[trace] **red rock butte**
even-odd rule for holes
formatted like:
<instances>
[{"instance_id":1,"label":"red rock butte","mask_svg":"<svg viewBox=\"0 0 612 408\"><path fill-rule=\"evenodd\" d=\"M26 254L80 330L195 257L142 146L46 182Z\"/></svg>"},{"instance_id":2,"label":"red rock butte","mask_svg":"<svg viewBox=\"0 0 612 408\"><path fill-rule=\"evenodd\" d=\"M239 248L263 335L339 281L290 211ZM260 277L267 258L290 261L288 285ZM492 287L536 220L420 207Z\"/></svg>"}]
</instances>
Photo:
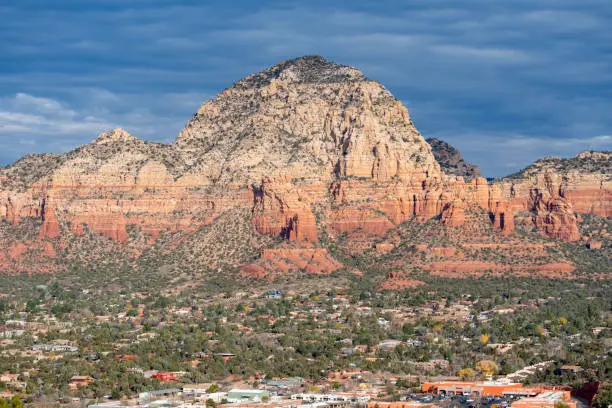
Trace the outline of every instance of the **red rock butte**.
<instances>
[{"instance_id":1,"label":"red rock butte","mask_svg":"<svg viewBox=\"0 0 612 408\"><path fill-rule=\"evenodd\" d=\"M165 231L192 232L213 222L231 209L241 209L249 213L249 221L256 232L281 237L286 243L262 252L259 261L245 264L242 272L264 276L291 271L293 265L313 273L331 273L343 265L331 257L319 240L323 229L330 237L348 236L356 246L375 247L382 253L393 250L393 244L379 241L404 222L434 220L451 229L471 229L466 220L475 209L489 215L487 221L498 237L508 237L520 246L522 238L515 233L515 219L548 237L565 241L580 240L578 213L612 216L611 180L608 172L596 168L590 171L561 168L546 160L512 177L489 182L484 177L470 178L444 174L430 147L413 124L408 110L386 89L355 68L333 63L315 55L286 61L238 81L215 98L204 103L172 144L151 143L137 138L120 128L100 135L95 141L64 155L29 155L0 171L0 217L16 229L24 220L39 219L37 237L21 245L48 255L50 241L60 250L64 239L92 234L105 236L117 242L146 249ZM0 252L0 267L12 269L24 248L2 244ZM580 159L610 162L610 153L585 153ZM148 239L132 243L128 226L136 226ZM452 249L433 254L459 256L462 252ZM470 269L469 261L454 269L461 274Z\"/></svg>"}]
</instances>

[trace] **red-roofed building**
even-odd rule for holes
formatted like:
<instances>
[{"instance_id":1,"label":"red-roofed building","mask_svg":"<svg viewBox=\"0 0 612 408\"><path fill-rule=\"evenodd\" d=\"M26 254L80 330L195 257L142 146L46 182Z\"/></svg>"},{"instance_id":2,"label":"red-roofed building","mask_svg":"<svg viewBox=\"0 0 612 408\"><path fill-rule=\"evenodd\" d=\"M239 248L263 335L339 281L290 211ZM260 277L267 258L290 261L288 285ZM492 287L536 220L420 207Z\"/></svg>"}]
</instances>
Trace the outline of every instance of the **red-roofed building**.
<instances>
[{"instance_id":1,"label":"red-roofed building","mask_svg":"<svg viewBox=\"0 0 612 408\"><path fill-rule=\"evenodd\" d=\"M151 378L153 378L157 379L162 382L172 382L177 380L177 375L173 372L160 372L151 375Z\"/></svg>"}]
</instances>

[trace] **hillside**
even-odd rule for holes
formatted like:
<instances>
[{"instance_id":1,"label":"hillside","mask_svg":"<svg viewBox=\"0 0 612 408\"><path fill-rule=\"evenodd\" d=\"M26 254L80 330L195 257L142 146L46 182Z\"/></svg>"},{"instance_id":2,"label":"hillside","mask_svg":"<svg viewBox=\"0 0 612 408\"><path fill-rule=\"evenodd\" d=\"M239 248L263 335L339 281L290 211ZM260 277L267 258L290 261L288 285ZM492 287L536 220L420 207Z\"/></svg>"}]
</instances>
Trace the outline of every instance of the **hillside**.
<instances>
[{"instance_id":1,"label":"hillside","mask_svg":"<svg viewBox=\"0 0 612 408\"><path fill-rule=\"evenodd\" d=\"M575 156L570 158L548 157L538 160L519 172L504 177L505 179L514 178L526 178L546 171L562 174L568 174L572 173L587 174L592 173L605 175L609 177L612 173L612 152L608 152L584 151Z\"/></svg>"}]
</instances>

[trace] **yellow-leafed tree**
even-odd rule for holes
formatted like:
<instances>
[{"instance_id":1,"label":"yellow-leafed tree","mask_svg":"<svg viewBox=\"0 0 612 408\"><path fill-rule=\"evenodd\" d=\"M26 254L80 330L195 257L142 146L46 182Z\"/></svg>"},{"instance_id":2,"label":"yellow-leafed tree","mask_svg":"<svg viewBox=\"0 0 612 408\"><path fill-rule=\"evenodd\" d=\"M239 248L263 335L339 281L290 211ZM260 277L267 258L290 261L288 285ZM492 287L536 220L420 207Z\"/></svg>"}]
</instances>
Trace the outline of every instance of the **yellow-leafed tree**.
<instances>
[{"instance_id":1,"label":"yellow-leafed tree","mask_svg":"<svg viewBox=\"0 0 612 408\"><path fill-rule=\"evenodd\" d=\"M476 376L476 372L471 368L467 367L460 370L459 369L458 376L463 380L467 380L474 379Z\"/></svg>"},{"instance_id":2,"label":"yellow-leafed tree","mask_svg":"<svg viewBox=\"0 0 612 408\"><path fill-rule=\"evenodd\" d=\"M498 365L493 361L491 360L481 360L476 363L476 369L485 375L489 376L497 373L499 369Z\"/></svg>"}]
</instances>

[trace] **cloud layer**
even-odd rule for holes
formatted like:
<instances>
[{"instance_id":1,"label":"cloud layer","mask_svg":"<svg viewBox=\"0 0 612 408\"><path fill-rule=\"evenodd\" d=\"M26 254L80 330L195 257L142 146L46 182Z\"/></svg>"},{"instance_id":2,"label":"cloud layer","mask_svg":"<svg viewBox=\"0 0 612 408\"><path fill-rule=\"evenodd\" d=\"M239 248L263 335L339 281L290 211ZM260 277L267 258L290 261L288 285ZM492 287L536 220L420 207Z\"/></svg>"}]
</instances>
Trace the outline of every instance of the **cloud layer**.
<instances>
[{"instance_id":1,"label":"cloud layer","mask_svg":"<svg viewBox=\"0 0 612 408\"><path fill-rule=\"evenodd\" d=\"M607 0L548 0L530 1L446 0L305 2L296 7L281 1L246 2L208 2L168 0L131 1L111 0L57 0L43 6L36 0L23 0L12 6L0 6L3 23L0 27L0 163L9 163L26 152L65 151L93 139L100 132L119 125L146 139L171 141L203 101L242 77L284 59L315 53L336 61L357 66L370 77L380 81L408 106L422 134L443 139L458 147L469 161L479 164L488 177L509 173L544 155L572 155L584 149L612 149L612 31L606 27L612 19L612 4Z\"/></svg>"}]
</instances>

